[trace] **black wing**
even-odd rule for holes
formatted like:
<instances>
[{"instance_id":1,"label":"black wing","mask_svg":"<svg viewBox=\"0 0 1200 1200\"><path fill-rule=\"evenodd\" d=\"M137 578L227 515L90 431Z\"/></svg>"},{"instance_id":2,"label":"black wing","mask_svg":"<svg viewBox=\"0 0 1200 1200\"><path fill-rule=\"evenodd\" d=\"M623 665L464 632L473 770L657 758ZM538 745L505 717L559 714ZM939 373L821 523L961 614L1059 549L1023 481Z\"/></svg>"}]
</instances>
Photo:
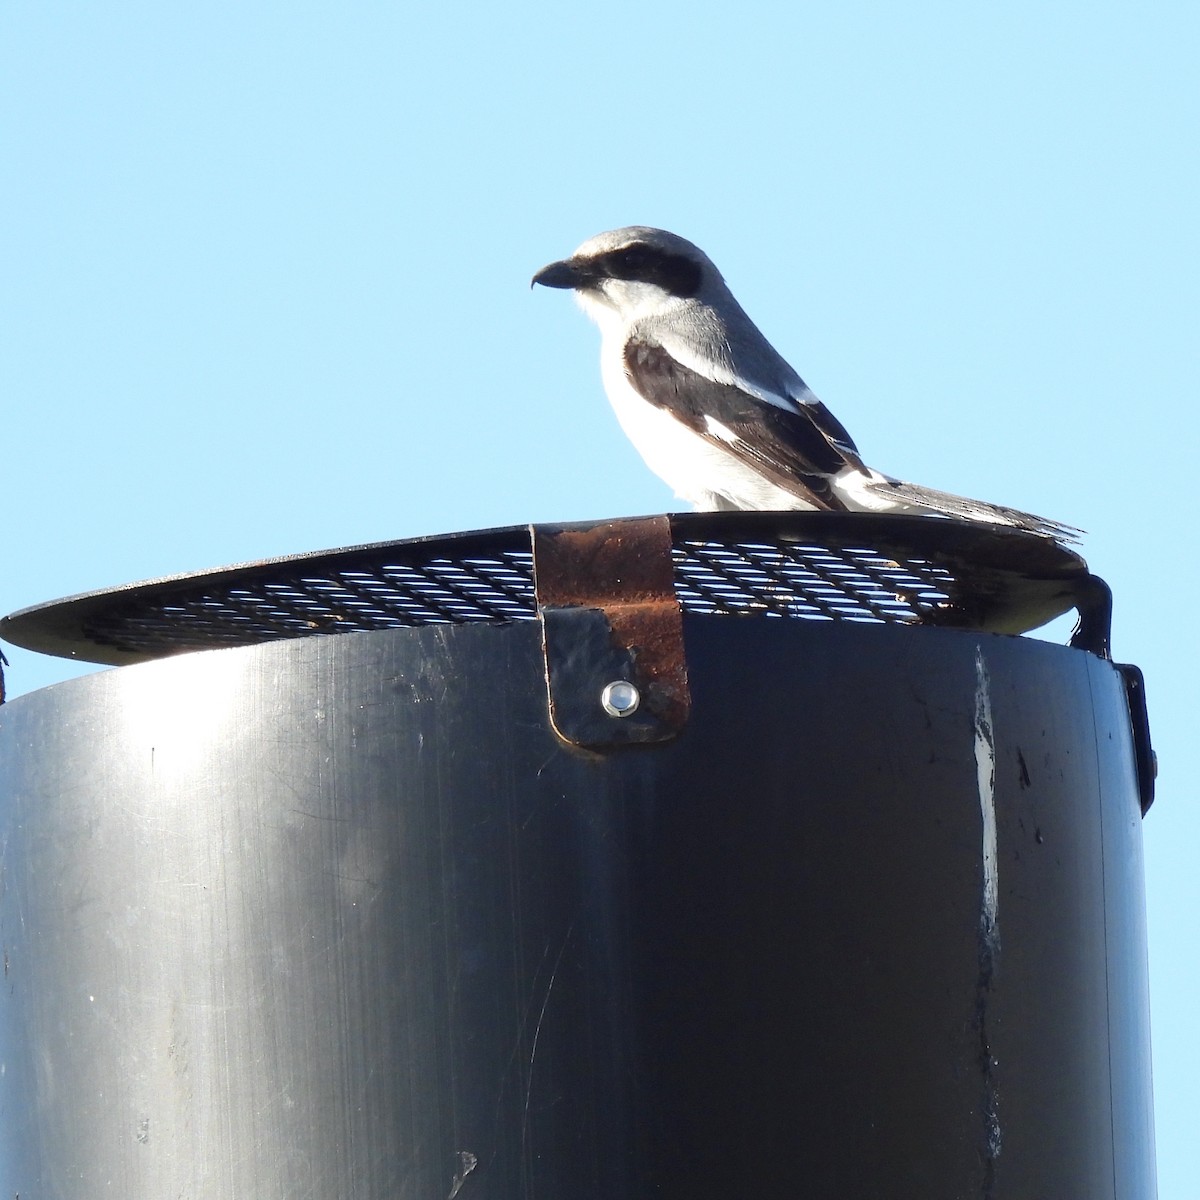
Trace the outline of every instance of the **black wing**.
<instances>
[{"instance_id":1,"label":"black wing","mask_svg":"<svg viewBox=\"0 0 1200 1200\"><path fill-rule=\"evenodd\" d=\"M626 373L632 385L646 400L671 414L693 432L730 453L779 486L791 491L807 493L812 502L825 509L845 510L845 505L830 487L830 479L848 466L866 472L852 440L840 422L819 402L799 405L797 412L760 400L735 386L713 382L679 363L661 346L631 338L624 351ZM734 435L731 440L715 435L707 424L709 417Z\"/></svg>"}]
</instances>

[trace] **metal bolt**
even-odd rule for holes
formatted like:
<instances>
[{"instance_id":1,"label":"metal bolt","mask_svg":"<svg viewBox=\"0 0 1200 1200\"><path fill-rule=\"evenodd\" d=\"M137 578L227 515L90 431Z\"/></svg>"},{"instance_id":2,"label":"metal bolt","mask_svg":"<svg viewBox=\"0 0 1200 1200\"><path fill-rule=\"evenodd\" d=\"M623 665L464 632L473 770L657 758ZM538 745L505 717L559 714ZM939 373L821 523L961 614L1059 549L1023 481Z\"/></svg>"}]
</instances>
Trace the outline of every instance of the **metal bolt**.
<instances>
[{"instance_id":1,"label":"metal bolt","mask_svg":"<svg viewBox=\"0 0 1200 1200\"><path fill-rule=\"evenodd\" d=\"M628 717L636 711L640 703L640 692L634 684L620 679L606 684L601 695L601 704L608 715L618 718Z\"/></svg>"}]
</instances>

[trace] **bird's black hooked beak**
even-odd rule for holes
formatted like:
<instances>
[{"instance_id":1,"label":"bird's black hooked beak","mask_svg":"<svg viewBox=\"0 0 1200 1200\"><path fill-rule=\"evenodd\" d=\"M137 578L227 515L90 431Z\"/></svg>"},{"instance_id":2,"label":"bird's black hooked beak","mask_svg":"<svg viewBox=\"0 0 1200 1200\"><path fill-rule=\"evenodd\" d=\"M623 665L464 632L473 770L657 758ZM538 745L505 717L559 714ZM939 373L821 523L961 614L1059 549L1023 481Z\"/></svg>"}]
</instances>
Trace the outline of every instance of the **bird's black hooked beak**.
<instances>
[{"instance_id":1,"label":"bird's black hooked beak","mask_svg":"<svg viewBox=\"0 0 1200 1200\"><path fill-rule=\"evenodd\" d=\"M582 268L575 260L569 259L548 264L535 273L531 281L531 288L538 284L552 288L567 289L576 289L587 284L591 277L589 272Z\"/></svg>"}]
</instances>

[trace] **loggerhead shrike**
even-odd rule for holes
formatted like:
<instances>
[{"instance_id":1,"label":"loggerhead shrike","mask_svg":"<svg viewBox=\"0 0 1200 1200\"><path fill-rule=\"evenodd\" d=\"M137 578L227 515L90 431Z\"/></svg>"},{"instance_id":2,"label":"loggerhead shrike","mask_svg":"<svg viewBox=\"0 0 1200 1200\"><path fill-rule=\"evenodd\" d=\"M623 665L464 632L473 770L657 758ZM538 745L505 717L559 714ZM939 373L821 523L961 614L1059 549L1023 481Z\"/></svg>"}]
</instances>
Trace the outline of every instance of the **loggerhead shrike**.
<instances>
[{"instance_id":1,"label":"loggerhead shrike","mask_svg":"<svg viewBox=\"0 0 1200 1200\"><path fill-rule=\"evenodd\" d=\"M547 265L535 274L531 283L575 291L579 303L602 329L602 381L621 425L652 470L698 510L786 510L805 509L926 514L998 523L1056 539L1075 540L1079 530L1032 514L899 481L865 466L850 435L752 323L709 258L688 240L659 229L635 226L602 233L583 243L570 258Z\"/></svg>"}]
</instances>

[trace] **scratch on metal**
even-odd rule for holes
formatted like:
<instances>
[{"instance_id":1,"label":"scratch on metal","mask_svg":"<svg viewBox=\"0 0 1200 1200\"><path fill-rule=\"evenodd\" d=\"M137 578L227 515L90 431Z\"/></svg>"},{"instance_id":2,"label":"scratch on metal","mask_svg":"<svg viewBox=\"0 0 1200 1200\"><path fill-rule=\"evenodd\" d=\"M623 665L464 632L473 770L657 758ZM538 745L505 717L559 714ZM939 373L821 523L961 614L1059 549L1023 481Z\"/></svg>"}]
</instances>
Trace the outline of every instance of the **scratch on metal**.
<instances>
[{"instance_id":1,"label":"scratch on metal","mask_svg":"<svg viewBox=\"0 0 1200 1200\"><path fill-rule=\"evenodd\" d=\"M522 1127L522 1145L527 1146L529 1115L533 1089L533 1073L539 1041L551 996L563 958L573 933L574 921L567 928L549 977L533 1034L527 1068Z\"/></svg>"}]
</instances>

